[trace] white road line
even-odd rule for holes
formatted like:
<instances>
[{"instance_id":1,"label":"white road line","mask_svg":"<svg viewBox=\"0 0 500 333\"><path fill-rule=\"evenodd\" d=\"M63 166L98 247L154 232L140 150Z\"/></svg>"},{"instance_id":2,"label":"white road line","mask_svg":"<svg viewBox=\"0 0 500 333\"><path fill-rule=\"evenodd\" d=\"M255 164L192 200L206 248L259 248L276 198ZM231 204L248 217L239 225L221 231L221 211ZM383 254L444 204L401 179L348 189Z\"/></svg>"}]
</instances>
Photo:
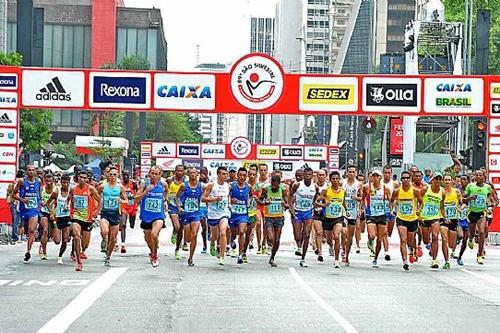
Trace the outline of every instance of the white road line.
<instances>
[{"instance_id":1,"label":"white road line","mask_svg":"<svg viewBox=\"0 0 500 333\"><path fill-rule=\"evenodd\" d=\"M461 269L461 271L480 278L498 286L500 286L500 279L497 278L493 276L483 273L479 273L475 272L465 269Z\"/></svg>"},{"instance_id":2,"label":"white road line","mask_svg":"<svg viewBox=\"0 0 500 333\"><path fill-rule=\"evenodd\" d=\"M348 322L345 318L332 307L327 303L313 290L309 287L296 271L293 267L289 267L289 271L296 281L309 296L313 299L329 314L339 323L346 332L351 333L359 333L353 325Z\"/></svg>"},{"instance_id":3,"label":"white road line","mask_svg":"<svg viewBox=\"0 0 500 333\"><path fill-rule=\"evenodd\" d=\"M73 322L77 319L102 295L128 268L126 266L121 268L111 268L86 288L62 310L41 328L36 333L54 333L65 332Z\"/></svg>"}]
</instances>

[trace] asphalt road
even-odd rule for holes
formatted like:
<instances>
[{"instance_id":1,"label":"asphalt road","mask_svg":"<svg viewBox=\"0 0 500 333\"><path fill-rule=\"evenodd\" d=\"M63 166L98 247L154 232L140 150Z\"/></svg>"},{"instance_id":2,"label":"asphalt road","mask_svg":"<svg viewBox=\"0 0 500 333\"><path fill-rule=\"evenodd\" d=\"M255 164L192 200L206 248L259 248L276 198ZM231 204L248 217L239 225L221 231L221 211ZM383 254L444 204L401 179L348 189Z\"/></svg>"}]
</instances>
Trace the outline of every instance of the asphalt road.
<instances>
[{"instance_id":1,"label":"asphalt road","mask_svg":"<svg viewBox=\"0 0 500 333\"><path fill-rule=\"evenodd\" d=\"M56 264L57 247L49 243L49 261L43 262L36 253L29 264L21 263L26 245L0 246L0 304L1 332L211 332L469 332L499 332L498 324L500 309L500 247L488 247L486 265L480 266L475 263L474 251L468 250L464 258L466 265L461 269L453 261L451 271L433 271L428 268L431 259L426 255L407 272L402 271L397 245L397 235L391 239L391 262L382 261L379 268L373 268L365 246L360 254L351 254L351 267L333 268L333 258L327 256L324 263L317 262L311 249L308 255L309 268L299 268L297 257L293 253L291 228L288 224L284 231L284 245L277 257L278 268L270 268L267 264L268 257L250 254L248 264L236 265L236 259L227 258L225 267L218 266L215 258L198 252L195 256L195 267L188 267L185 259L176 262L173 255L173 246L169 244L170 228L165 229L161 235L160 267L153 270L148 261L148 250L143 241L141 230L129 232L129 245L127 254L114 253L111 268L103 267L103 255L99 251L100 234L94 229L89 256L85 263L83 272L75 272L69 257L61 267Z\"/></svg>"}]
</instances>

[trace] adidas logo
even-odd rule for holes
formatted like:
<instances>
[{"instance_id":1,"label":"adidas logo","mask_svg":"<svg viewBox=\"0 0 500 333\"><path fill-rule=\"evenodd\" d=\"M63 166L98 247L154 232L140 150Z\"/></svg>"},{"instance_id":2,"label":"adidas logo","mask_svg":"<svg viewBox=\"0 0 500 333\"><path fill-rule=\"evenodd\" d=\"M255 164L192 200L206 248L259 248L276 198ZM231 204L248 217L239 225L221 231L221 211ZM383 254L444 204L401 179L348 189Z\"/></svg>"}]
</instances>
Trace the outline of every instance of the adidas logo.
<instances>
[{"instance_id":1,"label":"adidas logo","mask_svg":"<svg viewBox=\"0 0 500 333\"><path fill-rule=\"evenodd\" d=\"M5 113L1 116L0 117L0 123L5 124L13 124L13 121L8 117L7 113Z\"/></svg>"},{"instance_id":2,"label":"adidas logo","mask_svg":"<svg viewBox=\"0 0 500 333\"><path fill-rule=\"evenodd\" d=\"M45 87L40 89L40 93L37 93L35 97L37 100L50 101L71 101L71 94L66 92L60 81L58 77L54 77Z\"/></svg>"},{"instance_id":3,"label":"adidas logo","mask_svg":"<svg viewBox=\"0 0 500 333\"><path fill-rule=\"evenodd\" d=\"M159 155L163 154L168 155L172 154L171 153L166 146L164 146L159 150L158 150L157 154Z\"/></svg>"}]
</instances>

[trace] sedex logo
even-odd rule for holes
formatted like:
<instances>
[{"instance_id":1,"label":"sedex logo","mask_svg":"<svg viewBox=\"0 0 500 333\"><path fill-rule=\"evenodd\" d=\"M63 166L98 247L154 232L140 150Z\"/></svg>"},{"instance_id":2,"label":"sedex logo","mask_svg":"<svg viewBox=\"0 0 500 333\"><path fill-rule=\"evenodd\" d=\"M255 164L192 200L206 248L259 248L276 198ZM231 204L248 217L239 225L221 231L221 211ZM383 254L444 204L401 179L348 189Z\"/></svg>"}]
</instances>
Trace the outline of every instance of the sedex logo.
<instances>
[{"instance_id":1,"label":"sedex logo","mask_svg":"<svg viewBox=\"0 0 500 333\"><path fill-rule=\"evenodd\" d=\"M146 77L115 77L99 76L97 75L93 77L93 103L107 103L130 104L142 104L146 103Z\"/></svg>"},{"instance_id":2,"label":"sedex logo","mask_svg":"<svg viewBox=\"0 0 500 333\"><path fill-rule=\"evenodd\" d=\"M366 104L369 106L399 106L413 107L417 106L417 84L367 84L366 89L367 92L366 97Z\"/></svg>"},{"instance_id":3,"label":"sedex logo","mask_svg":"<svg viewBox=\"0 0 500 333\"><path fill-rule=\"evenodd\" d=\"M56 76L48 83L42 88L38 91L40 92L35 95L36 100L43 101L71 101L71 93L67 92L61 83L58 77Z\"/></svg>"}]
</instances>

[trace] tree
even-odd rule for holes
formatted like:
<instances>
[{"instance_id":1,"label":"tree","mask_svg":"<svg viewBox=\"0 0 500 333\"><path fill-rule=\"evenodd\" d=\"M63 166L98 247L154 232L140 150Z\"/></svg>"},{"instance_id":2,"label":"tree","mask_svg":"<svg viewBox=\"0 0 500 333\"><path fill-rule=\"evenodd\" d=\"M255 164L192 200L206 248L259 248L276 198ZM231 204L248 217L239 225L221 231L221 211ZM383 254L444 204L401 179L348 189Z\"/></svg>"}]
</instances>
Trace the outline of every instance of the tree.
<instances>
[{"instance_id":1,"label":"tree","mask_svg":"<svg viewBox=\"0 0 500 333\"><path fill-rule=\"evenodd\" d=\"M201 142L201 135L198 133L193 131L190 124L190 119L188 115L184 113L161 113L159 112L148 115L146 127L146 133L151 134L146 138L155 141L189 142Z\"/></svg>"},{"instance_id":2,"label":"tree","mask_svg":"<svg viewBox=\"0 0 500 333\"><path fill-rule=\"evenodd\" d=\"M76 145L72 140L71 142L63 143L64 142L53 143L50 148L52 152L66 156L61 159L55 159L54 161L59 167L63 169L67 169L73 165L83 164L83 159L81 155L76 153Z\"/></svg>"}]
</instances>

